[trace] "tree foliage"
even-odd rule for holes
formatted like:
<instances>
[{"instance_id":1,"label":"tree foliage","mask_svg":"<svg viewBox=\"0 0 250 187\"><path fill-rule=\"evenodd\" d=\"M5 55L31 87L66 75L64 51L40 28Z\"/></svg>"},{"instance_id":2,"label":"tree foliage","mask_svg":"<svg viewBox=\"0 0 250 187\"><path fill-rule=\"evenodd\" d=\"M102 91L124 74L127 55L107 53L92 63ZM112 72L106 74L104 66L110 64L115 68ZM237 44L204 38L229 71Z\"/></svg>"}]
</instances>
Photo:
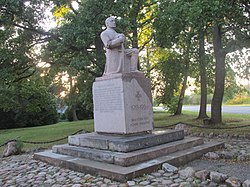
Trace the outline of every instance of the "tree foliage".
<instances>
[{"instance_id":1,"label":"tree foliage","mask_svg":"<svg viewBox=\"0 0 250 187\"><path fill-rule=\"evenodd\" d=\"M180 41L180 36L184 34L191 29L193 32L193 39L201 38L201 34L205 35L207 39L207 42L213 45L215 64L215 80L214 93L212 105L212 112L211 123L220 123L222 119L221 116L221 106L224 93L225 75L225 58L228 53L236 50L240 50L244 47L249 47L249 2L245 1L234 1L220 0L216 1L202 0L195 0L189 1L185 0L169 1L161 0L156 27L156 34L159 44L164 47L171 47L173 46L178 47L177 43Z\"/></svg>"},{"instance_id":2,"label":"tree foliage","mask_svg":"<svg viewBox=\"0 0 250 187\"><path fill-rule=\"evenodd\" d=\"M249 50L250 39L249 26L250 3L246 0L177 0L173 1L163 0L135 0L131 1L123 0L59 0L15 0L0 0L0 31L0 113L9 119L9 124L21 126L27 126L51 123L56 120L54 99L51 94L59 96L62 91L66 91L65 103L69 106L69 116L74 120L92 117L93 106L92 101L92 84L95 78L102 75L105 62L105 51L99 35L104 29L104 20L111 15L117 18L117 31L126 34L128 47L136 47L145 54L141 59L141 70L145 71L147 76L153 78L154 83L153 88L160 102L167 104L173 113L180 115L188 76L196 77L201 83L201 98L207 98L206 92L214 91L212 106L212 123L221 123L221 106L224 93L226 99L230 99L233 94L237 94L238 87L235 83L234 73L225 60L227 54L234 52L234 58L242 60L241 49ZM234 65L245 78L249 78L249 68L248 63L249 59L245 59L245 66L232 60L229 63ZM44 22L48 17L49 10L58 25L54 28L46 29ZM41 69L37 65L42 61L51 65ZM68 82L63 82L62 78L66 73L69 77ZM215 84L214 88L205 86ZM34 115L40 115L36 120ZM205 110L205 105L201 104Z\"/></svg>"},{"instance_id":3,"label":"tree foliage","mask_svg":"<svg viewBox=\"0 0 250 187\"><path fill-rule=\"evenodd\" d=\"M37 66L37 57L34 46L44 41L53 36L42 30L39 22L44 18L43 12L48 5L46 1L6 1L2 0L0 3L1 10L0 19L0 88L1 91L0 96L1 105L0 103L1 119L1 128L22 127L55 123L57 120L57 115L55 106L52 95L48 91L47 85L41 80Z\"/></svg>"}]
</instances>

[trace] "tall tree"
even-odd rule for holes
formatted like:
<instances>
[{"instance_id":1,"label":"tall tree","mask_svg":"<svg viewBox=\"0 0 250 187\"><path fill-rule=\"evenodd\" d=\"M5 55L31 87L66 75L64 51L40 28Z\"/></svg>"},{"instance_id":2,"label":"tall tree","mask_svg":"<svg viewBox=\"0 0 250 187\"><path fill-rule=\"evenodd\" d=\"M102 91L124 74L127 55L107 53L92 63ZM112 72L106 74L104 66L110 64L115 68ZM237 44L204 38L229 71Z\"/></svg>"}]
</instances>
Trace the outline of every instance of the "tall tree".
<instances>
[{"instance_id":1,"label":"tall tree","mask_svg":"<svg viewBox=\"0 0 250 187\"><path fill-rule=\"evenodd\" d=\"M205 49L205 35L204 31L201 30L198 35L199 39L199 60L198 59L199 63L200 80L201 96L200 103L200 107L198 117L198 119L201 119L208 118L206 109L207 107L207 79L206 66Z\"/></svg>"},{"instance_id":2,"label":"tall tree","mask_svg":"<svg viewBox=\"0 0 250 187\"><path fill-rule=\"evenodd\" d=\"M182 68L183 72L181 72L182 80L183 78L182 85L180 91L176 109L174 112L175 115L180 115L182 110L183 101L185 93L187 82L187 78L190 74L190 59L193 52L193 40L194 34L193 30L192 25L188 25L188 19L186 19L188 15L188 10L190 6L190 2L180 1L161 1L158 14L157 19L155 23L156 31L156 37L158 44L162 47L166 47L171 48L174 50L179 51L179 53L183 55L183 59L182 63L184 68Z\"/></svg>"},{"instance_id":3,"label":"tall tree","mask_svg":"<svg viewBox=\"0 0 250 187\"><path fill-rule=\"evenodd\" d=\"M211 123L215 124L222 122L222 115L221 108L223 99L225 83L225 59L227 54L234 51L250 45L250 33L248 29L250 25L249 16L249 9L250 3L246 1L229 1L221 0L212 4L212 8L211 12L213 17L213 44L216 63L215 76L215 88L211 108Z\"/></svg>"},{"instance_id":4,"label":"tall tree","mask_svg":"<svg viewBox=\"0 0 250 187\"><path fill-rule=\"evenodd\" d=\"M201 31L207 30L211 35L213 39L213 46L216 64L215 73L215 86L212 104L212 110L211 123L219 123L222 121L221 108L224 93L225 73L225 58L227 53L249 46L249 32L248 28L249 24L249 1L234 1L220 0L216 1L200 0L186 1L188 0L166 1L163 0L160 5L162 8L159 15L158 31L158 35L166 37L165 41L170 41L175 44L179 34L184 32L178 28L192 27L201 37ZM176 27L168 28L170 24ZM171 35L174 31L177 33L175 35ZM176 17L180 18L179 22ZM181 25L181 27L177 27L177 25ZM164 38L160 38L161 42Z\"/></svg>"}]
</instances>

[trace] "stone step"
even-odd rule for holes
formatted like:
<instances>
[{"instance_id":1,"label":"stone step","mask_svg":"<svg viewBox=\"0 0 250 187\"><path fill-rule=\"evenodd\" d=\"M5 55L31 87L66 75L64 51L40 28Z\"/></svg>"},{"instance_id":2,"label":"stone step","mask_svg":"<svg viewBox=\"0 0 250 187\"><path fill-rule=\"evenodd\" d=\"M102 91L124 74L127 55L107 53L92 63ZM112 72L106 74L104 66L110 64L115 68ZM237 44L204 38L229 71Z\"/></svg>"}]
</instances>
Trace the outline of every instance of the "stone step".
<instances>
[{"instance_id":1,"label":"stone step","mask_svg":"<svg viewBox=\"0 0 250 187\"><path fill-rule=\"evenodd\" d=\"M92 160L105 162L117 165L125 166L129 166L140 163L144 161L150 160L156 157L167 155L174 152L190 148L199 145L203 144L203 139L200 138L190 137L185 138L185 139L164 144L156 146L138 150L126 153L120 152L109 151L105 150L101 150L90 148L79 147L75 146L71 146L67 144L61 145L57 145L52 148L53 152L56 153L72 156L76 157L89 159Z\"/></svg>"},{"instance_id":2,"label":"stone step","mask_svg":"<svg viewBox=\"0 0 250 187\"><path fill-rule=\"evenodd\" d=\"M34 154L34 158L53 165L58 166L77 171L94 175L98 175L119 181L126 181L141 175L152 172L158 169L162 164L166 162L173 165L177 167L200 157L205 153L224 147L224 143L216 143L210 142L204 144L170 154L166 156L163 156L131 166L127 167L101 162L70 156L54 153L51 151L47 151Z\"/></svg>"},{"instance_id":3,"label":"stone step","mask_svg":"<svg viewBox=\"0 0 250 187\"><path fill-rule=\"evenodd\" d=\"M104 134L99 134L95 132L92 133L82 134L71 136L68 137L68 144L70 145L77 146L94 148L98 149L114 151L123 152L129 152L154 146L183 139L184 139L184 131L182 130L163 130L161 131L154 131L150 134L141 134L129 136L110 134L112 135Z\"/></svg>"}]
</instances>

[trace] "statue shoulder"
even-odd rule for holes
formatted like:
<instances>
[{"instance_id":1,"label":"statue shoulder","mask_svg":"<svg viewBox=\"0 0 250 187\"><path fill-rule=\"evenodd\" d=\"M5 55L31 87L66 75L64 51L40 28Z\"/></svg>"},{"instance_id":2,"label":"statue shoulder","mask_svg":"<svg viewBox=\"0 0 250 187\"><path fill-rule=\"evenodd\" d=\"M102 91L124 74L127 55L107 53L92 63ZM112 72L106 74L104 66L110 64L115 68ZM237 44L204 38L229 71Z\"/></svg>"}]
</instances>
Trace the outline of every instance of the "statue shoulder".
<instances>
[{"instance_id":1,"label":"statue shoulder","mask_svg":"<svg viewBox=\"0 0 250 187\"><path fill-rule=\"evenodd\" d=\"M102 31L100 35L101 37L104 36L108 36L110 34L109 31L105 30L103 32Z\"/></svg>"}]
</instances>

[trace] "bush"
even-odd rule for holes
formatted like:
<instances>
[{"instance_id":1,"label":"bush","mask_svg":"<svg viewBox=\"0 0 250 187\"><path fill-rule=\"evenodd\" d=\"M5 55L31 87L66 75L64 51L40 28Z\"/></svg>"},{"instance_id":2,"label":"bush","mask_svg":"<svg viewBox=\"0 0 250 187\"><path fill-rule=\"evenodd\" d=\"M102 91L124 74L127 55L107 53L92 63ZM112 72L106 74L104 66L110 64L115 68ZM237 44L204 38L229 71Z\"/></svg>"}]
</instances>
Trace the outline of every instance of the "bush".
<instances>
[{"instance_id":1,"label":"bush","mask_svg":"<svg viewBox=\"0 0 250 187\"><path fill-rule=\"evenodd\" d=\"M93 111L90 111L84 108L85 107L77 106L76 114L78 119L80 120L93 119ZM73 121L73 118L72 107L68 107L66 111L66 116L69 121Z\"/></svg>"},{"instance_id":2,"label":"bush","mask_svg":"<svg viewBox=\"0 0 250 187\"><path fill-rule=\"evenodd\" d=\"M194 94L190 95L186 95L184 98L184 105L199 105L200 103L201 96L198 94ZM207 104L211 104L213 95L212 94L208 94L210 95L207 95Z\"/></svg>"},{"instance_id":3,"label":"bush","mask_svg":"<svg viewBox=\"0 0 250 187\"><path fill-rule=\"evenodd\" d=\"M18 111L11 111L5 112L2 110L0 110L0 117L1 115L0 122L0 129L5 129L23 127L29 127L45 125L53 124L58 122L58 116L56 111L54 107L50 106L45 106L47 107L42 107L40 112L36 112Z\"/></svg>"},{"instance_id":4,"label":"bush","mask_svg":"<svg viewBox=\"0 0 250 187\"><path fill-rule=\"evenodd\" d=\"M248 96L241 96L239 95L237 96L232 99L227 101L226 104L234 105L241 104L250 104L250 97Z\"/></svg>"},{"instance_id":5,"label":"bush","mask_svg":"<svg viewBox=\"0 0 250 187\"><path fill-rule=\"evenodd\" d=\"M46 87L42 85L35 81L28 81L22 83L24 84L19 84L12 87L10 91L12 95L5 96L10 98L16 105L11 105L7 103L4 105L0 105L0 129L12 128L23 127L31 127L36 126L53 124L58 121L58 115L56 109L56 105L54 97L51 93L48 92ZM8 105L13 107L5 108L7 107L3 107ZM1 95L2 99L4 96Z\"/></svg>"},{"instance_id":6,"label":"bush","mask_svg":"<svg viewBox=\"0 0 250 187\"><path fill-rule=\"evenodd\" d=\"M6 112L1 109L0 110L0 129L14 128L16 127L15 118L15 113L12 111L10 111Z\"/></svg>"}]
</instances>

